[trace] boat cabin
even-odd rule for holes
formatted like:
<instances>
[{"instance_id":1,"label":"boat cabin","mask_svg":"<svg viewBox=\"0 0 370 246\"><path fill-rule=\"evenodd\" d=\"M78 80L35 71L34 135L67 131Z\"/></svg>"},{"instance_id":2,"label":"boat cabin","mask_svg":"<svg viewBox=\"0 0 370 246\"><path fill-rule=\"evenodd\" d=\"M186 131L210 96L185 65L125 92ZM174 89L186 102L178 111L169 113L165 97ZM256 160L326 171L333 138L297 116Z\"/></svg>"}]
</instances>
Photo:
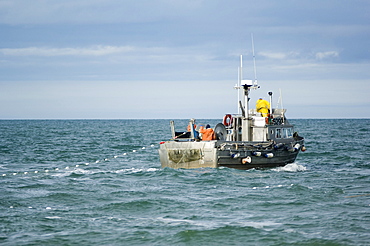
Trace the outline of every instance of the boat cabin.
<instances>
[{"instance_id":1,"label":"boat cabin","mask_svg":"<svg viewBox=\"0 0 370 246\"><path fill-rule=\"evenodd\" d=\"M234 116L227 115L225 116L223 124L225 127L226 132L223 130L221 125L216 126L216 133L221 133L218 139L222 140L231 141L252 141L265 142L270 140L279 142L290 141L292 140L294 131L293 125L289 124L289 123L285 116L286 109L273 109L270 117L264 117L254 109L249 109L249 119L247 119L241 115L232 115ZM222 135L226 135L226 139L223 139ZM249 128L243 130L245 127ZM244 123L248 120L247 124Z\"/></svg>"}]
</instances>

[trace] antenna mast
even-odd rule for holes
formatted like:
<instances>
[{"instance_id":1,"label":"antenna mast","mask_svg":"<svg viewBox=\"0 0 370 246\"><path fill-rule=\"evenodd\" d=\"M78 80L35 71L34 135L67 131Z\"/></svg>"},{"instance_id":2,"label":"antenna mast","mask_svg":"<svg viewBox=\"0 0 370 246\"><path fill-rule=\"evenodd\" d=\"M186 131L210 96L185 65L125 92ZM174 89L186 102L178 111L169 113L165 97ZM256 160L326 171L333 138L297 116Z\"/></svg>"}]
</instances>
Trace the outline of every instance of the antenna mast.
<instances>
[{"instance_id":1,"label":"antenna mast","mask_svg":"<svg viewBox=\"0 0 370 246\"><path fill-rule=\"evenodd\" d=\"M240 113L240 109L239 105L240 99L240 93L242 78L242 55L240 55L240 67L238 67L238 82L236 86L234 87L237 91L238 101L237 106L238 104L238 108L237 110L239 115Z\"/></svg>"},{"instance_id":2,"label":"antenna mast","mask_svg":"<svg viewBox=\"0 0 370 246\"><path fill-rule=\"evenodd\" d=\"M253 60L254 66L254 78L255 76L254 80L253 85L257 85L257 77L256 68L255 55L254 44L253 33L251 33L252 47Z\"/></svg>"}]
</instances>

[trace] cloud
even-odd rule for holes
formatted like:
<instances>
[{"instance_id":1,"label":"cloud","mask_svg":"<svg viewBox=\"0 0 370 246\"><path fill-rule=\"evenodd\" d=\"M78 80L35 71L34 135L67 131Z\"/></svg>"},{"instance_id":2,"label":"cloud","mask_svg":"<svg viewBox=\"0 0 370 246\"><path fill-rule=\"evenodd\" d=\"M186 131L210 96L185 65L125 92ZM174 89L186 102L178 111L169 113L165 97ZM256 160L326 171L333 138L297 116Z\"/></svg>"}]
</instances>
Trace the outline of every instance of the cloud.
<instances>
[{"instance_id":1,"label":"cloud","mask_svg":"<svg viewBox=\"0 0 370 246\"><path fill-rule=\"evenodd\" d=\"M38 47L16 48L6 48L0 49L0 53L7 56L45 56L49 57L54 56L101 56L120 53L125 53L133 51L135 48L131 46L102 46L98 45L100 46L96 46L85 48L52 48Z\"/></svg>"},{"instance_id":2,"label":"cloud","mask_svg":"<svg viewBox=\"0 0 370 246\"><path fill-rule=\"evenodd\" d=\"M336 51L328 51L324 52L320 52L316 53L315 57L317 57L315 58L319 60L323 60L325 59L339 57L339 53Z\"/></svg>"},{"instance_id":3,"label":"cloud","mask_svg":"<svg viewBox=\"0 0 370 246\"><path fill-rule=\"evenodd\" d=\"M258 55L262 57L264 57L268 59L276 59L281 60L286 59L290 59L298 57L300 53L292 51L290 52L258 52Z\"/></svg>"},{"instance_id":4,"label":"cloud","mask_svg":"<svg viewBox=\"0 0 370 246\"><path fill-rule=\"evenodd\" d=\"M285 59L287 56L287 54L280 52L259 52L258 54L261 56L271 59Z\"/></svg>"},{"instance_id":5,"label":"cloud","mask_svg":"<svg viewBox=\"0 0 370 246\"><path fill-rule=\"evenodd\" d=\"M154 63L157 64L190 63L198 62L199 63L211 62L215 59L214 56L205 52L199 52L200 47L185 47L180 50L176 48L166 47L159 47L125 46L96 45L96 46L74 48L70 47L60 48L38 47L16 48L4 48L0 49L0 55L11 57L57 57L99 57L103 56L116 55L116 61L122 62L126 60L130 61L130 63L134 62L138 62L142 64ZM69 60L72 62L75 60Z\"/></svg>"}]
</instances>

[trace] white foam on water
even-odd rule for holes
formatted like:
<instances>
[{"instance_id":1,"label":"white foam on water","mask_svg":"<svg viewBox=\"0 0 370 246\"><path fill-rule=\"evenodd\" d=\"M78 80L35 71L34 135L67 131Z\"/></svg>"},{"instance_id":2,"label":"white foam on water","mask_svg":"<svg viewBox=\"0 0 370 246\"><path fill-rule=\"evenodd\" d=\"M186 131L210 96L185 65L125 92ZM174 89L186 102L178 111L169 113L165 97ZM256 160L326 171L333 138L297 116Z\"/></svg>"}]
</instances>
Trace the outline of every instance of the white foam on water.
<instances>
[{"instance_id":1,"label":"white foam on water","mask_svg":"<svg viewBox=\"0 0 370 246\"><path fill-rule=\"evenodd\" d=\"M186 223L189 224L194 224L194 221L189 220L185 219L179 219L167 218L160 217L156 218L160 221L161 221L167 224L172 224L177 225Z\"/></svg>"},{"instance_id":2,"label":"white foam on water","mask_svg":"<svg viewBox=\"0 0 370 246\"><path fill-rule=\"evenodd\" d=\"M121 169L113 172L116 173L127 173L129 174L143 172L154 172L160 170L156 168L146 168L148 169L142 168L128 168L126 169Z\"/></svg>"},{"instance_id":3,"label":"white foam on water","mask_svg":"<svg viewBox=\"0 0 370 246\"><path fill-rule=\"evenodd\" d=\"M278 223L271 221L256 222L250 221L245 221L247 222L237 223L245 227L252 227L258 229L263 229L267 231L273 230L273 229L269 227L281 226L282 224L283 223Z\"/></svg>"},{"instance_id":4,"label":"white foam on water","mask_svg":"<svg viewBox=\"0 0 370 246\"><path fill-rule=\"evenodd\" d=\"M65 177L70 175L71 171L67 171L69 172L59 172L51 174L52 177Z\"/></svg>"},{"instance_id":5,"label":"white foam on water","mask_svg":"<svg viewBox=\"0 0 370 246\"><path fill-rule=\"evenodd\" d=\"M209 228L218 228L226 226L233 225L244 227L251 227L259 229L263 229L267 231L270 231L274 229L272 227L280 226L283 224L281 223L277 223L272 221L254 222L256 221L234 222L212 222L200 220L178 219L173 218L169 218L157 217L157 221L160 221L168 225L178 226L179 225L187 224L191 225L204 227Z\"/></svg>"},{"instance_id":6,"label":"white foam on water","mask_svg":"<svg viewBox=\"0 0 370 246\"><path fill-rule=\"evenodd\" d=\"M278 167L271 170L273 170L279 172L298 172L305 171L308 169L305 166L297 164L298 163L290 163L292 164L288 164L282 167Z\"/></svg>"},{"instance_id":7,"label":"white foam on water","mask_svg":"<svg viewBox=\"0 0 370 246\"><path fill-rule=\"evenodd\" d=\"M136 173L142 171L142 169L134 168L130 168L126 169L122 169L114 171L114 173Z\"/></svg>"},{"instance_id":8,"label":"white foam on water","mask_svg":"<svg viewBox=\"0 0 370 246\"><path fill-rule=\"evenodd\" d=\"M291 233L296 233L297 231L293 229L285 229L284 232Z\"/></svg>"},{"instance_id":9,"label":"white foam on water","mask_svg":"<svg viewBox=\"0 0 370 246\"><path fill-rule=\"evenodd\" d=\"M204 227L209 228L213 228L221 226L223 226L216 222L202 221L196 220L182 219L168 218L158 217L157 220L162 222L168 225L176 226L181 225L187 224L191 225Z\"/></svg>"},{"instance_id":10,"label":"white foam on water","mask_svg":"<svg viewBox=\"0 0 370 246\"><path fill-rule=\"evenodd\" d=\"M96 173L95 171L87 170L80 168L75 168L72 172L80 174L92 174Z\"/></svg>"},{"instance_id":11,"label":"white foam on water","mask_svg":"<svg viewBox=\"0 0 370 246\"><path fill-rule=\"evenodd\" d=\"M63 217L55 216L52 216L48 217L44 217L47 219L60 219Z\"/></svg>"}]
</instances>

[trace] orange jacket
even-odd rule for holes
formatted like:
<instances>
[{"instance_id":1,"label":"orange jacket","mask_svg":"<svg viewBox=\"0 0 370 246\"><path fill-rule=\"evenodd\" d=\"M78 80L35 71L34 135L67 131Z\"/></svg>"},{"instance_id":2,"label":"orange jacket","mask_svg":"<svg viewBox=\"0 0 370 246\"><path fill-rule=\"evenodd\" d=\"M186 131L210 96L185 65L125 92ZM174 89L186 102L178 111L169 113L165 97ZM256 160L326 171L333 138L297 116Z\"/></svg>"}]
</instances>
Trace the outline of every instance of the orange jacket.
<instances>
[{"instance_id":1,"label":"orange jacket","mask_svg":"<svg viewBox=\"0 0 370 246\"><path fill-rule=\"evenodd\" d=\"M205 129L202 127L200 127L199 132L202 133L202 140L205 141L209 141L214 139L214 130L211 128Z\"/></svg>"}]
</instances>

